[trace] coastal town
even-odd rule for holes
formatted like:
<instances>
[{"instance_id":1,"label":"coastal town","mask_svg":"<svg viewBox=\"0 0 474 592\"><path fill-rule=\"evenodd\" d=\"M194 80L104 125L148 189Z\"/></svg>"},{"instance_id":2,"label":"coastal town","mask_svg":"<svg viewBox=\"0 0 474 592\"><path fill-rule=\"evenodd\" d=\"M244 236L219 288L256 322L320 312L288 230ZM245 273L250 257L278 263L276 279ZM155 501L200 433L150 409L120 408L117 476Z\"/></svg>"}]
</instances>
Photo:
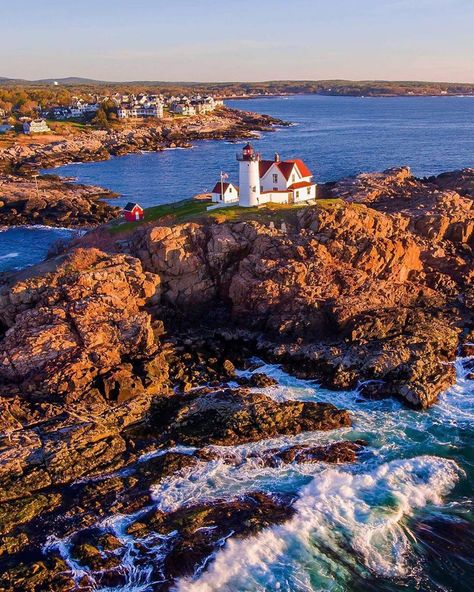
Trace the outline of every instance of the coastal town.
<instances>
[{"instance_id":1,"label":"coastal town","mask_svg":"<svg viewBox=\"0 0 474 592\"><path fill-rule=\"evenodd\" d=\"M0 135L15 131L19 125L24 134L34 134L51 133L49 122L93 123L99 120L99 113L103 114L106 121L111 122L130 122L134 120L171 118L176 117L187 117L212 113L216 109L224 106L224 100L218 96L197 94L193 95L167 95L144 92L138 93L116 93L109 95L90 94L84 98L73 96L68 104L60 105L30 106L30 115L25 115L23 110L13 105L0 101Z\"/></svg>"}]
</instances>

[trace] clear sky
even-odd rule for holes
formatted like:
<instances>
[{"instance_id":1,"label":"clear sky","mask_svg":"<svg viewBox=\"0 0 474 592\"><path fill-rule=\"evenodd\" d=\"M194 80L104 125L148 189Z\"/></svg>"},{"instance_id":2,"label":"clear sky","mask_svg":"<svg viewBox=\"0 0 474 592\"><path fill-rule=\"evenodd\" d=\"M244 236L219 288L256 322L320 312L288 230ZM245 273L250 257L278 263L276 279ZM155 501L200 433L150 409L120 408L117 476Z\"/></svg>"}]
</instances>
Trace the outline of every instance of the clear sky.
<instances>
[{"instance_id":1,"label":"clear sky","mask_svg":"<svg viewBox=\"0 0 474 592\"><path fill-rule=\"evenodd\" d=\"M354 79L422 80L474 82L474 0L73 0L0 0L2 19L0 30L0 76L31 79L72 76L80 76L105 80L240 81L343 78Z\"/></svg>"}]
</instances>

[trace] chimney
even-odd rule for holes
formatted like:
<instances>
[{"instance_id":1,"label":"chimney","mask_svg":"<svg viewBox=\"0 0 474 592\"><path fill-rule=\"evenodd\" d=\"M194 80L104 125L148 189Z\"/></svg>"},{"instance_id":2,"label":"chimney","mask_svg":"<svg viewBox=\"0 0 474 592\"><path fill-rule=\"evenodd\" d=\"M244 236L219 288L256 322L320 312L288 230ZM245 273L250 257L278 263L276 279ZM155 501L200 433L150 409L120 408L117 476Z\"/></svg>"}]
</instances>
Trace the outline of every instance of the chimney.
<instances>
[{"instance_id":1,"label":"chimney","mask_svg":"<svg viewBox=\"0 0 474 592\"><path fill-rule=\"evenodd\" d=\"M275 162L280 162L280 157L279 153L275 152L274 159Z\"/></svg>"}]
</instances>

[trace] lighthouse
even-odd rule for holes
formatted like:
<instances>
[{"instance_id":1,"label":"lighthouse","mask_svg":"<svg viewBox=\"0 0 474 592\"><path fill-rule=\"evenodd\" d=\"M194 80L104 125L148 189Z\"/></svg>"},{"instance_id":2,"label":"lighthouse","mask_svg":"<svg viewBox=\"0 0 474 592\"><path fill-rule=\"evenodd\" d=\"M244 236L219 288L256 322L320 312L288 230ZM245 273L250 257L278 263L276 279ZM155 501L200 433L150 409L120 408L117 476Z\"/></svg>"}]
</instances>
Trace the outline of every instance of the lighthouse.
<instances>
[{"instance_id":1,"label":"lighthouse","mask_svg":"<svg viewBox=\"0 0 474 592\"><path fill-rule=\"evenodd\" d=\"M260 156L254 150L252 145L249 142L243 149L241 154L237 154L237 159L239 163L239 205L245 207L251 207L258 206L260 201L260 172L259 168Z\"/></svg>"}]
</instances>

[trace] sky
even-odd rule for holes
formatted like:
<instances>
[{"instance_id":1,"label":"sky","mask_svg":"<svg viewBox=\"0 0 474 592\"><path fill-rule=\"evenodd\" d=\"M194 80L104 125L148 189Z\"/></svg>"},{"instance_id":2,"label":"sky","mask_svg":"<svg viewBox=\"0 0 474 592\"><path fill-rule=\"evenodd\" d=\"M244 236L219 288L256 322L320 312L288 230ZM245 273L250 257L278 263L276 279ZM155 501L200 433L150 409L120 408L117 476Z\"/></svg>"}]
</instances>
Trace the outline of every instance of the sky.
<instances>
[{"instance_id":1,"label":"sky","mask_svg":"<svg viewBox=\"0 0 474 592\"><path fill-rule=\"evenodd\" d=\"M31 79L77 76L113 81L148 80L187 81L237 81L343 79L426 80L474 83L474 0L79 0L23 0L19 2L0 0L2 23L0 31L0 76Z\"/></svg>"}]
</instances>

